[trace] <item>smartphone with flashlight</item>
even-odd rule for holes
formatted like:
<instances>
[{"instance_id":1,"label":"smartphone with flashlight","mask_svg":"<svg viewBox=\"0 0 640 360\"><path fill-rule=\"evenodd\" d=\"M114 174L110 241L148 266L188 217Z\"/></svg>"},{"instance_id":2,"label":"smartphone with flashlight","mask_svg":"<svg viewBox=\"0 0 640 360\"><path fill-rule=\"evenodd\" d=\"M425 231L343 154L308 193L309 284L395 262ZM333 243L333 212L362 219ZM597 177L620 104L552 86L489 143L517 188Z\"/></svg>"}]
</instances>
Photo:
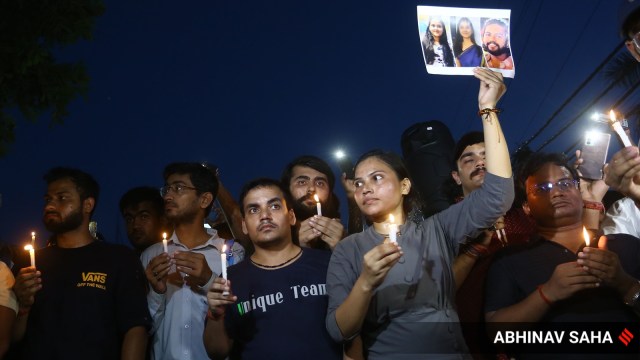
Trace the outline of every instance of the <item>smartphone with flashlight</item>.
<instances>
[{"instance_id":1,"label":"smartphone with flashlight","mask_svg":"<svg viewBox=\"0 0 640 360\"><path fill-rule=\"evenodd\" d=\"M603 168L606 161L611 136L609 133L605 133L593 131L587 131L581 151L581 157L584 161L578 168L582 178L593 180L599 180L603 179Z\"/></svg>"},{"instance_id":2,"label":"smartphone with flashlight","mask_svg":"<svg viewBox=\"0 0 640 360\"><path fill-rule=\"evenodd\" d=\"M354 167L352 162L350 158L341 151L338 151L334 154L341 172L346 174L347 179L354 179Z\"/></svg>"}]
</instances>

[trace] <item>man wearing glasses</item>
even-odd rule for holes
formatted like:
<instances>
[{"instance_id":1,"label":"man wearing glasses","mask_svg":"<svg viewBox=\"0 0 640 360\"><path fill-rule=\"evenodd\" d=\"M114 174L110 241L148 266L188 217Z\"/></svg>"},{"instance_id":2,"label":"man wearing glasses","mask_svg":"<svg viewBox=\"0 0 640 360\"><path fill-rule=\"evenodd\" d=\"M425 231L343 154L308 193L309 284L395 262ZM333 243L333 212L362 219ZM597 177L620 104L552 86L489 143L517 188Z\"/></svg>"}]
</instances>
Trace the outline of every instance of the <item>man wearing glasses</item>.
<instances>
[{"instance_id":1,"label":"man wearing glasses","mask_svg":"<svg viewBox=\"0 0 640 360\"><path fill-rule=\"evenodd\" d=\"M637 264L640 254L639 239L626 234L608 235L599 239L592 237L590 247L585 247L585 239L583 235L583 206L576 169L567 165L564 155L556 154L534 154L521 170L516 184L517 188L526 197L522 209L535 220L537 232L527 245L508 248L497 257L489 272L485 295L486 320L499 328L507 322L515 323L620 322L637 323L640 291L640 268ZM530 352L531 348L519 348L516 352ZM526 353L521 358L528 358Z\"/></svg>"},{"instance_id":2,"label":"man wearing glasses","mask_svg":"<svg viewBox=\"0 0 640 360\"><path fill-rule=\"evenodd\" d=\"M164 171L165 186L160 189L164 202L165 217L174 226L174 232L168 240L166 253L162 242L152 245L143 252L141 258L150 287L148 294L149 309L154 322L152 331L153 359L206 359L207 355L202 340L207 309L206 293L212 282L221 272L221 252L225 241L215 234L211 235L204 228L204 221L210 212L218 190L219 185L215 172L200 163L174 163L167 166ZM241 247L236 241L233 247ZM241 253L233 250L232 254Z\"/></svg>"},{"instance_id":3,"label":"man wearing glasses","mask_svg":"<svg viewBox=\"0 0 640 360\"><path fill-rule=\"evenodd\" d=\"M139 255L149 246L162 240L162 234L166 229L164 214L164 201L156 188L144 186L130 189L122 196L119 205L121 213L125 221L128 238L131 244Z\"/></svg>"}]
</instances>

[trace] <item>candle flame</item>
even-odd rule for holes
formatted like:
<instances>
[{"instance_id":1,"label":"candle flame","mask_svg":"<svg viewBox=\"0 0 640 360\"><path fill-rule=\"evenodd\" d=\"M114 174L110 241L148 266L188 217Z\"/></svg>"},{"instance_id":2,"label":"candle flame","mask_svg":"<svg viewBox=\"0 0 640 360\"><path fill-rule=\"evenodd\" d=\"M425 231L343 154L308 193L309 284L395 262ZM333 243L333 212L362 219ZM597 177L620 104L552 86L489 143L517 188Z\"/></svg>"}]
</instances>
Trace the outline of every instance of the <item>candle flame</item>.
<instances>
[{"instance_id":1,"label":"candle flame","mask_svg":"<svg viewBox=\"0 0 640 360\"><path fill-rule=\"evenodd\" d=\"M163 234L163 240L166 240L167 238L167 234L165 231Z\"/></svg>"},{"instance_id":2,"label":"candle flame","mask_svg":"<svg viewBox=\"0 0 640 360\"><path fill-rule=\"evenodd\" d=\"M30 251L34 250L33 246L30 244L27 245L23 248L28 251Z\"/></svg>"},{"instance_id":3,"label":"candle flame","mask_svg":"<svg viewBox=\"0 0 640 360\"><path fill-rule=\"evenodd\" d=\"M34 237L35 237L36 233L35 232L31 232L31 236Z\"/></svg>"},{"instance_id":4,"label":"candle flame","mask_svg":"<svg viewBox=\"0 0 640 360\"><path fill-rule=\"evenodd\" d=\"M314 194L314 200L318 203L320 202L319 198L317 194Z\"/></svg>"},{"instance_id":5,"label":"candle flame","mask_svg":"<svg viewBox=\"0 0 640 360\"><path fill-rule=\"evenodd\" d=\"M586 246L590 246L590 236L586 229L587 228L583 226L583 235L585 242Z\"/></svg>"},{"instance_id":6,"label":"candle flame","mask_svg":"<svg viewBox=\"0 0 640 360\"><path fill-rule=\"evenodd\" d=\"M610 117L610 121L613 123L615 123L617 120L615 114L616 113L612 110L610 110L609 117Z\"/></svg>"},{"instance_id":7,"label":"candle flame","mask_svg":"<svg viewBox=\"0 0 640 360\"><path fill-rule=\"evenodd\" d=\"M395 223L395 219L393 214L389 214L389 221L392 225L393 224Z\"/></svg>"},{"instance_id":8,"label":"candle flame","mask_svg":"<svg viewBox=\"0 0 640 360\"><path fill-rule=\"evenodd\" d=\"M222 249L222 253L225 253L226 251L226 247L227 249L226 244L224 244Z\"/></svg>"}]
</instances>

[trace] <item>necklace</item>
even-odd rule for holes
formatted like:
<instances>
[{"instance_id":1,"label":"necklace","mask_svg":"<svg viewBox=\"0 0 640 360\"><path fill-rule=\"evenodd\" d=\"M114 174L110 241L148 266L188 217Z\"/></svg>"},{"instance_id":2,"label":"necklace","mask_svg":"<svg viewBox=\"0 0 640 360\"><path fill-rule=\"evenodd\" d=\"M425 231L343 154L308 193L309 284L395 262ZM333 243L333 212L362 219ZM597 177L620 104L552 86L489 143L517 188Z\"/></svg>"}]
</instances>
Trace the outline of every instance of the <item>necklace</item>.
<instances>
[{"instance_id":1,"label":"necklace","mask_svg":"<svg viewBox=\"0 0 640 360\"><path fill-rule=\"evenodd\" d=\"M299 252L291 258L280 264L274 265L266 265L260 264L254 261L250 257L249 259L251 263L259 267L270 269L272 269L282 267L286 265L294 260L299 257L302 253L302 248L300 248Z\"/></svg>"}]
</instances>

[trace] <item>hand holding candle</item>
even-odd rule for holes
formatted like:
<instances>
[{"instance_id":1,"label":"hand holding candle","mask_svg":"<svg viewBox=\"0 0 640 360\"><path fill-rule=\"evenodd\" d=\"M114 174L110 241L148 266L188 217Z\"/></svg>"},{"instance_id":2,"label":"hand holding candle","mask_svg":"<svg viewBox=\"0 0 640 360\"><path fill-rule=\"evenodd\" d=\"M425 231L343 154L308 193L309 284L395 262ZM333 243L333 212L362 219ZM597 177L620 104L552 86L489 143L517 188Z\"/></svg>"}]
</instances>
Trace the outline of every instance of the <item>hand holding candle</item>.
<instances>
[{"instance_id":1,"label":"hand holding candle","mask_svg":"<svg viewBox=\"0 0 640 360\"><path fill-rule=\"evenodd\" d=\"M396 223L395 225L395 219L392 213L389 216L389 233L388 233L390 241L394 243L397 243L397 233L398 227Z\"/></svg>"},{"instance_id":2,"label":"hand holding candle","mask_svg":"<svg viewBox=\"0 0 640 360\"><path fill-rule=\"evenodd\" d=\"M624 131L620 123L616 118L615 113L612 109L610 112L610 119L612 128L613 128L624 145L626 147L632 146L632 144L627 135Z\"/></svg>"},{"instance_id":3,"label":"hand holding candle","mask_svg":"<svg viewBox=\"0 0 640 360\"><path fill-rule=\"evenodd\" d=\"M25 250L29 251L31 264L31 267L35 268L36 264L35 263L35 251L34 247L30 244L24 247Z\"/></svg>"},{"instance_id":4,"label":"hand holding candle","mask_svg":"<svg viewBox=\"0 0 640 360\"><path fill-rule=\"evenodd\" d=\"M317 194L314 194L314 200L316 201L317 213L318 216L322 216L321 204L319 198Z\"/></svg>"},{"instance_id":5,"label":"hand holding candle","mask_svg":"<svg viewBox=\"0 0 640 360\"><path fill-rule=\"evenodd\" d=\"M227 276L227 248L226 244L224 244L222 250L220 254L221 260L222 277L225 281L226 284ZM222 294L224 296L228 296L229 292L225 290Z\"/></svg>"},{"instance_id":6,"label":"hand holding candle","mask_svg":"<svg viewBox=\"0 0 640 360\"><path fill-rule=\"evenodd\" d=\"M165 231L163 234L163 241L162 239L164 251L166 253L168 253L168 247L167 234Z\"/></svg>"}]
</instances>

